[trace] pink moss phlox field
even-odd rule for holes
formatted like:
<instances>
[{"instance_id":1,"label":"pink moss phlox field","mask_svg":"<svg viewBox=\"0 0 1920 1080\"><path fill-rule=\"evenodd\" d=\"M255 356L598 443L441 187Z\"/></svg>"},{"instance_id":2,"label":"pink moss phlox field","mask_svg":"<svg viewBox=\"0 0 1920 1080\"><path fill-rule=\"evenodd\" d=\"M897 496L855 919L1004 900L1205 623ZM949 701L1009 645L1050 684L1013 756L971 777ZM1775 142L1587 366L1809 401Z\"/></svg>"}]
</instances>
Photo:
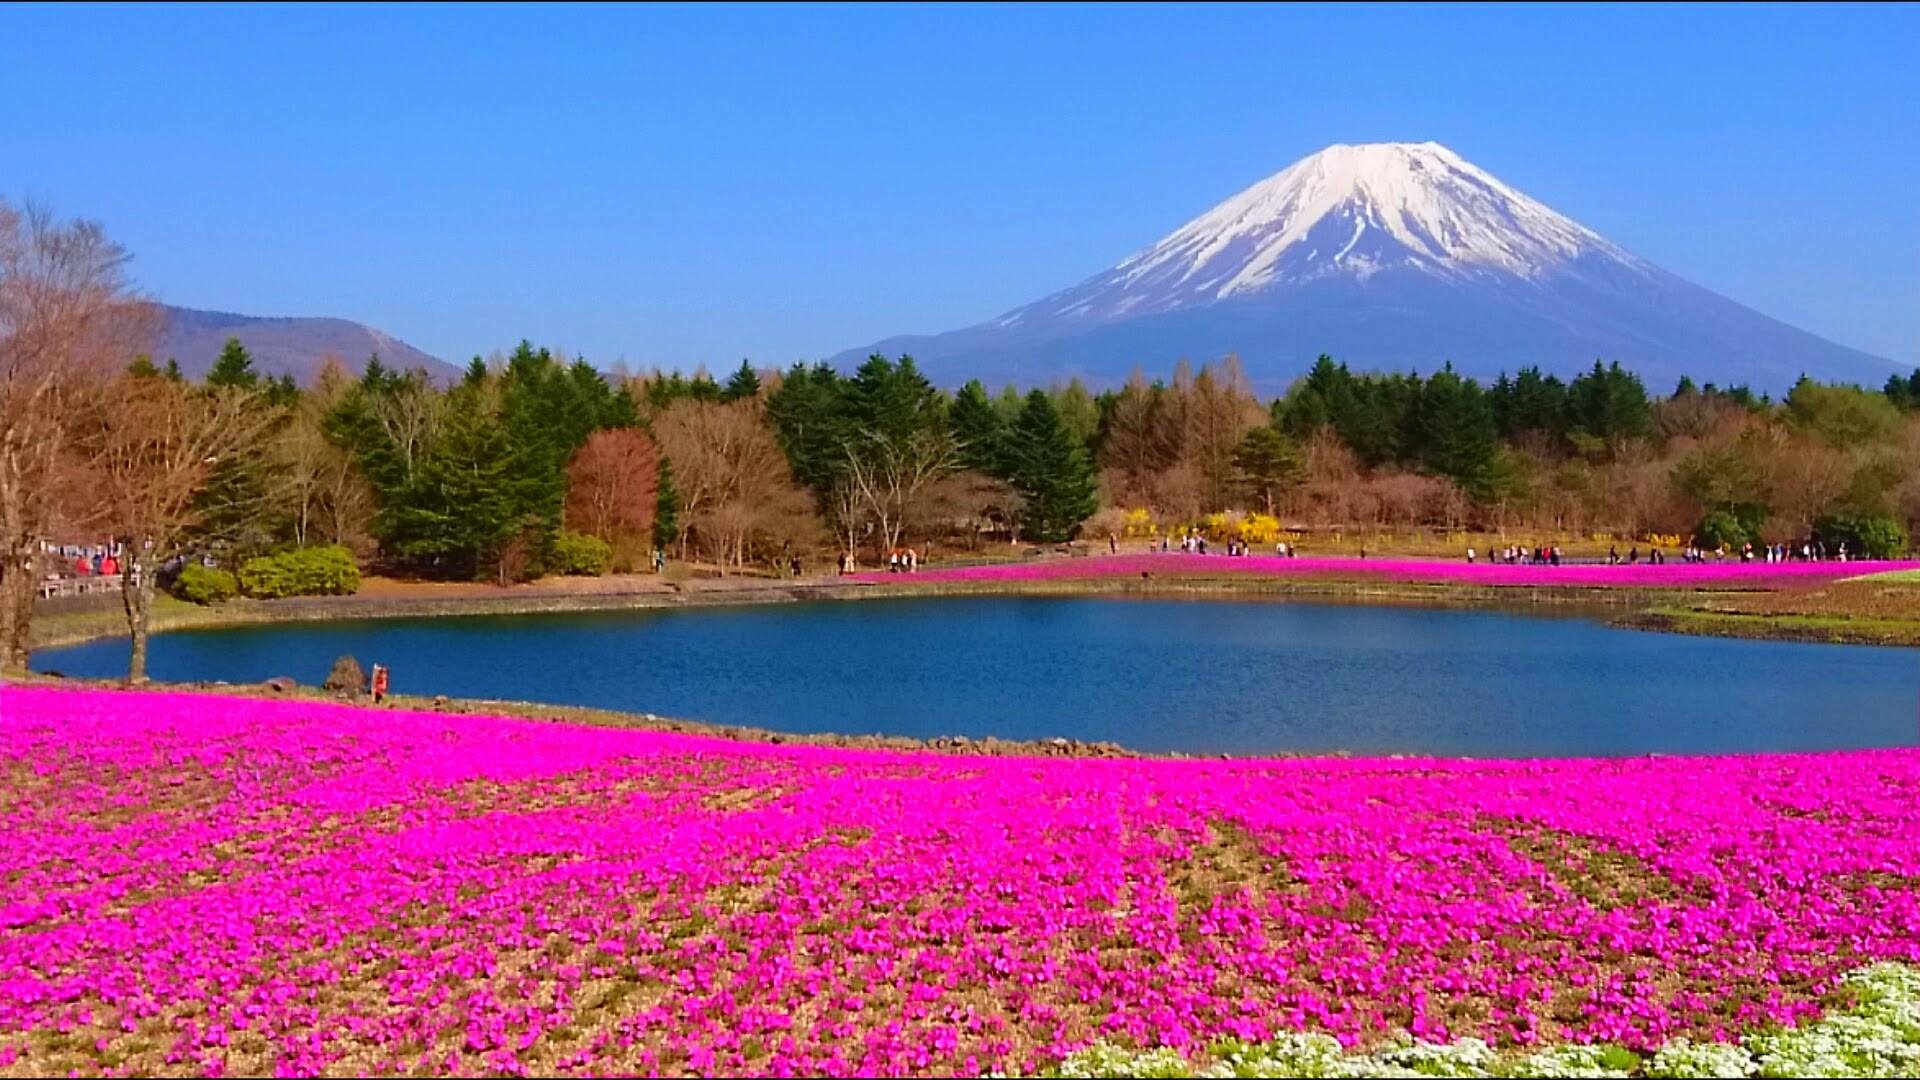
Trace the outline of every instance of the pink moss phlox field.
<instances>
[{"instance_id":1,"label":"pink moss phlox field","mask_svg":"<svg viewBox=\"0 0 1920 1080\"><path fill-rule=\"evenodd\" d=\"M878 583L1005 582L1155 575L1230 574L1277 578L1356 577L1487 586L1549 586L1635 588L1754 588L1824 581L1883 572L1920 568L1916 561L1794 562L1776 564L1729 562L1608 565L1601 564L1513 565L1457 560L1197 555L1171 552L1141 555L1097 556L922 571L906 576L884 573L855 574L850 580Z\"/></svg>"},{"instance_id":2,"label":"pink moss phlox field","mask_svg":"<svg viewBox=\"0 0 1920 1080\"><path fill-rule=\"evenodd\" d=\"M41 1063L117 1072L580 1072L946 1074L1041 1066L1093 1040L1192 1047L1218 1036L1324 1029L1357 1046L1399 1029L1437 1040L1476 1034L1504 1045L1566 1040L1656 1045L1681 1032L1707 1037L1815 1015L1839 974L1876 958L1920 960L1920 752L1901 750L1777 756L1534 761L1363 760L1187 761L978 758L736 743L663 733L204 696L7 687L0 701L0 1073Z\"/></svg>"}]
</instances>

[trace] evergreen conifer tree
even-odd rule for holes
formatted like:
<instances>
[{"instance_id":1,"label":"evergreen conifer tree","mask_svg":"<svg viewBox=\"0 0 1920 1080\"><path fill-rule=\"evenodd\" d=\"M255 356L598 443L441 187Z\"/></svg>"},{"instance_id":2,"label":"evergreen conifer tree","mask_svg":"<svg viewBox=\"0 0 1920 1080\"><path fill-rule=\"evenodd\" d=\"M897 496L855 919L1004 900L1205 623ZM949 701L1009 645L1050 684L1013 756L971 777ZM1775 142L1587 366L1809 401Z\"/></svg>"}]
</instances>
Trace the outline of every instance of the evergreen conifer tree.
<instances>
[{"instance_id":1,"label":"evergreen conifer tree","mask_svg":"<svg viewBox=\"0 0 1920 1080\"><path fill-rule=\"evenodd\" d=\"M1047 392L1036 389L1028 395L1023 413L1010 438L1011 481L1026 501L1021 516L1023 530L1032 538L1048 543L1070 539L1081 523L1097 509L1097 492L1093 471L1083 447L1062 422Z\"/></svg>"},{"instance_id":2,"label":"evergreen conifer tree","mask_svg":"<svg viewBox=\"0 0 1920 1080\"><path fill-rule=\"evenodd\" d=\"M444 573L473 577L485 570L520 524L519 503L514 487L512 448L507 432L487 402L484 389L462 385L449 395L448 407L436 437L401 498L382 508L388 518L383 544L396 554L425 561Z\"/></svg>"},{"instance_id":3,"label":"evergreen conifer tree","mask_svg":"<svg viewBox=\"0 0 1920 1080\"><path fill-rule=\"evenodd\" d=\"M664 550L679 536L679 499L673 478L670 460L662 457L659 464L653 540L656 546Z\"/></svg>"},{"instance_id":4,"label":"evergreen conifer tree","mask_svg":"<svg viewBox=\"0 0 1920 1080\"><path fill-rule=\"evenodd\" d=\"M795 478L824 503L845 466L844 444L852 431L847 398L847 383L829 365L817 364L811 367L796 363L765 402L768 418L785 453Z\"/></svg>"},{"instance_id":5,"label":"evergreen conifer tree","mask_svg":"<svg viewBox=\"0 0 1920 1080\"><path fill-rule=\"evenodd\" d=\"M1476 382L1461 377L1448 365L1429 379L1422 387L1413 413L1410 436L1414 453L1422 467L1451 479L1478 498L1489 490L1493 467L1500 447L1494 414L1486 396Z\"/></svg>"},{"instance_id":6,"label":"evergreen conifer tree","mask_svg":"<svg viewBox=\"0 0 1920 1080\"><path fill-rule=\"evenodd\" d=\"M979 380L968 381L957 394L949 413L950 424L962 461L966 467L991 475L1003 476L1007 470L1007 427Z\"/></svg>"},{"instance_id":7,"label":"evergreen conifer tree","mask_svg":"<svg viewBox=\"0 0 1920 1080\"><path fill-rule=\"evenodd\" d=\"M729 401L755 397L759 394L761 387L760 379L748 360L743 359L740 366L730 378L725 386L723 395L724 399Z\"/></svg>"},{"instance_id":8,"label":"evergreen conifer tree","mask_svg":"<svg viewBox=\"0 0 1920 1080\"><path fill-rule=\"evenodd\" d=\"M1234 464L1241 486L1260 499L1264 512L1274 514L1275 494L1299 481L1304 468L1302 455L1291 439L1274 427L1265 425L1249 430L1234 451Z\"/></svg>"},{"instance_id":9,"label":"evergreen conifer tree","mask_svg":"<svg viewBox=\"0 0 1920 1080\"><path fill-rule=\"evenodd\" d=\"M229 337L206 378L206 384L211 387L226 387L252 390L259 386L260 375L253 369L251 356L237 337Z\"/></svg>"}]
</instances>

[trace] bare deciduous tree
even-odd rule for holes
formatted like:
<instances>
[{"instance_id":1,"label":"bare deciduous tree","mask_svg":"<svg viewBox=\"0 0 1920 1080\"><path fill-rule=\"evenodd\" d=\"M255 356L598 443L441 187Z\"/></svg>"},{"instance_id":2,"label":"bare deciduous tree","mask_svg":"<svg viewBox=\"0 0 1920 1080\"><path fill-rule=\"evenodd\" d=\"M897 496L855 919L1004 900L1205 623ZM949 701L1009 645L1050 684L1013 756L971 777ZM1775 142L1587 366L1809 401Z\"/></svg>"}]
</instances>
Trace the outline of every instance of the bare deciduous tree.
<instances>
[{"instance_id":1,"label":"bare deciduous tree","mask_svg":"<svg viewBox=\"0 0 1920 1080\"><path fill-rule=\"evenodd\" d=\"M328 413L351 392L353 380L337 357L327 357L315 381L271 442L273 497L285 509L296 545L305 546L318 542L342 544L361 553L370 547L367 533L374 509L372 492L353 464L351 453L327 438L323 424Z\"/></svg>"},{"instance_id":2,"label":"bare deciduous tree","mask_svg":"<svg viewBox=\"0 0 1920 1080\"><path fill-rule=\"evenodd\" d=\"M918 498L907 505L906 528L918 535L960 535L968 550L977 549L982 532L1012 535L1024 501L1010 483L973 470L964 470L943 476L928 485Z\"/></svg>"},{"instance_id":3,"label":"bare deciduous tree","mask_svg":"<svg viewBox=\"0 0 1920 1080\"><path fill-rule=\"evenodd\" d=\"M868 429L845 445L846 479L870 519L875 523L884 554L898 548L909 517L931 485L961 468L959 448L944 430L921 429L899 437Z\"/></svg>"},{"instance_id":4,"label":"bare deciduous tree","mask_svg":"<svg viewBox=\"0 0 1920 1080\"><path fill-rule=\"evenodd\" d=\"M250 392L238 389L198 390L160 378L124 375L112 381L76 424L75 441L86 465L83 482L75 486L76 506L88 522L109 531L124 547L123 601L132 642L128 681L144 682L156 573L165 562L184 553L201 519L201 497L218 464L232 455L260 452L280 413Z\"/></svg>"},{"instance_id":5,"label":"bare deciduous tree","mask_svg":"<svg viewBox=\"0 0 1920 1080\"><path fill-rule=\"evenodd\" d=\"M68 451L71 418L109 373L128 362L153 334L155 311L133 295L125 275L128 254L95 223L83 220L61 223L44 207L17 209L0 200L0 670L24 671L28 661L30 619L36 592L36 556L54 520L61 486L52 481L62 455Z\"/></svg>"},{"instance_id":6,"label":"bare deciduous tree","mask_svg":"<svg viewBox=\"0 0 1920 1080\"><path fill-rule=\"evenodd\" d=\"M753 541L806 541L818 533L810 501L792 480L789 463L764 418L764 408L758 397L723 403L682 400L661 411L654 421L654 434L671 465L680 503L682 554L694 542L722 568L744 566Z\"/></svg>"}]
</instances>

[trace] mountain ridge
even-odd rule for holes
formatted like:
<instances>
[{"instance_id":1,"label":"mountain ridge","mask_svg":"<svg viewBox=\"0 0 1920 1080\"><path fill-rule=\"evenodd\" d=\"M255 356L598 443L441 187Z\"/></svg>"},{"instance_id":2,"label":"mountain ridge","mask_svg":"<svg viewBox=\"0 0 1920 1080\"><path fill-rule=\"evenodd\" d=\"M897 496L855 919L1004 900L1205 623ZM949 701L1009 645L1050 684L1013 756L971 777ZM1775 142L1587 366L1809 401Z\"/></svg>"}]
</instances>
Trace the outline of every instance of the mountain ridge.
<instances>
[{"instance_id":1,"label":"mountain ridge","mask_svg":"<svg viewBox=\"0 0 1920 1080\"><path fill-rule=\"evenodd\" d=\"M1136 364L1164 368L1182 356L1201 362L1230 352L1239 355L1256 383L1275 390L1325 352L1360 367L1432 369L1445 362L1482 379L1530 363L1567 376L1600 359L1618 360L1656 384L1681 377L1783 389L1801 374L1878 384L1896 364L1787 325L1669 273L1516 189L1436 142L1332 145L1258 181L1108 269L988 321L943 334L899 336L834 356L841 363L874 351L911 353L938 377L983 377L1031 382L1072 375L1114 383Z\"/></svg>"},{"instance_id":2,"label":"mountain ridge","mask_svg":"<svg viewBox=\"0 0 1920 1080\"><path fill-rule=\"evenodd\" d=\"M272 378L291 373L302 385L310 384L328 356L336 356L355 373L376 353L387 366L404 370L422 366L442 382L458 377L460 369L376 328L337 317L255 316L161 304L162 328L151 353L157 362L175 359L188 377L203 377L229 337L238 337L253 357L255 369Z\"/></svg>"}]
</instances>

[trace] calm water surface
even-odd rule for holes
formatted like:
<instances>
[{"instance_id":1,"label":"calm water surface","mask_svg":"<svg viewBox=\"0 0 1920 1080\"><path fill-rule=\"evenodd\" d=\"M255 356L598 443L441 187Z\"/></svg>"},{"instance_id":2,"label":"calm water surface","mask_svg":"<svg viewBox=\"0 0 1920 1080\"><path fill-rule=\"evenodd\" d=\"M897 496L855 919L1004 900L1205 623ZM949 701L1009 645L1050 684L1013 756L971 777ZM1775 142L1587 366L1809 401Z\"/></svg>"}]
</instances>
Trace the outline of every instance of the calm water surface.
<instances>
[{"instance_id":1,"label":"calm water surface","mask_svg":"<svg viewBox=\"0 0 1920 1080\"><path fill-rule=\"evenodd\" d=\"M156 679L254 681L281 674L317 684L340 654L390 665L395 692L561 702L794 731L1110 740L1145 750L1207 752L1335 751L1513 756L1762 751L1913 745L1920 741L1920 651L1697 638L1611 629L1592 621L1486 612L1287 603L1076 598L941 598L595 614L461 617L268 626L162 634L151 642L150 669ZM124 673L128 644L114 640L41 652L34 667L89 677Z\"/></svg>"}]
</instances>

